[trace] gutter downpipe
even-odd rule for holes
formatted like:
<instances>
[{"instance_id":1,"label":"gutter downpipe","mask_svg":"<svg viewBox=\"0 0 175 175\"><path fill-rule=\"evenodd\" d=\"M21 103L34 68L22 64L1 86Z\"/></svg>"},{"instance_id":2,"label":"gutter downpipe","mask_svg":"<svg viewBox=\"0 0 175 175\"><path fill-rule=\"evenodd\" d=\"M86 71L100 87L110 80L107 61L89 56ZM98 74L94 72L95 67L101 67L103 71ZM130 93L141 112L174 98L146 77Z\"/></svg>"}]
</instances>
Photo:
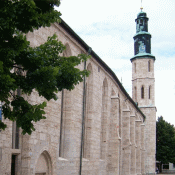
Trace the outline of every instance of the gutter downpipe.
<instances>
[{"instance_id":1,"label":"gutter downpipe","mask_svg":"<svg viewBox=\"0 0 175 175\"><path fill-rule=\"evenodd\" d=\"M80 156L80 164L79 175L83 174L82 173L82 161L83 153L84 139L83 140L84 134L85 118L85 114L86 98L86 94L85 96L86 90L86 78L84 75L83 86L83 100L82 115L82 126L81 141ZM90 46L88 49L88 55L90 55L92 50L92 49ZM84 61L84 70L86 70L86 61Z\"/></svg>"}]
</instances>

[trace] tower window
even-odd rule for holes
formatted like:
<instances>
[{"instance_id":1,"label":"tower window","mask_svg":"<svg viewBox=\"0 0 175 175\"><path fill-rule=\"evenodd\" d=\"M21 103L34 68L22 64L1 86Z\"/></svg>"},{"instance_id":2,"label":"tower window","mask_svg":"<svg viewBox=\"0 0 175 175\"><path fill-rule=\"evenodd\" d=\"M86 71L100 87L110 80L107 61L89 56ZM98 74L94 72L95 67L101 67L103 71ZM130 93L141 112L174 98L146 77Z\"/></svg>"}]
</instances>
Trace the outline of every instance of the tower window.
<instances>
[{"instance_id":1,"label":"tower window","mask_svg":"<svg viewBox=\"0 0 175 175\"><path fill-rule=\"evenodd\" d=\"M149 93L149 100L151 97L151 86L149 86L149 90L148 95Z\"/></svg>"},{"instance_id":2,"label":"tower window","mask_svg":"<svg viewBox=\"0 0 175 175\"><path fill-rule=\"evenodd\" d=\"M143 20L141 18L140 23L141 24L143 24Z\"/></svg>"},{"instance_id":3,"label":"tower window","mask_svg":"<svg viewBox=\"0 0 175 175\"><path fill-rule=\"evenodd\" d=\"M148 72L150 72L150 64L151 64L149 59L148 64Z\"/></svg>"},{"instance_id":4,"label":"tower window","mask_svg":"<svg viewBox=\"0 0 175 175\"><path fill-rule=\"evenodd\" d=\"M136 63L134 63L134 70L136 74Z\"/></svg>"},{"instance_id":5,"label":"tower window","mask_svg":"<svg viewBox=\"0 0 175 175\"><path fill-rule=\"evenodd\" d=\"M141 98L144 99L144 87L142 85L141 90Z\"/></svg>"},{"instance_id":6,"label":"tower window","mask_svg":"<svg viewBox=\"0 0 175 175\"><path fill-rule=\"evenodd\" d=\"M137 101L137 88L135 86L134 88L135 100L136 103Z\"/></svg>"}]
</instances>

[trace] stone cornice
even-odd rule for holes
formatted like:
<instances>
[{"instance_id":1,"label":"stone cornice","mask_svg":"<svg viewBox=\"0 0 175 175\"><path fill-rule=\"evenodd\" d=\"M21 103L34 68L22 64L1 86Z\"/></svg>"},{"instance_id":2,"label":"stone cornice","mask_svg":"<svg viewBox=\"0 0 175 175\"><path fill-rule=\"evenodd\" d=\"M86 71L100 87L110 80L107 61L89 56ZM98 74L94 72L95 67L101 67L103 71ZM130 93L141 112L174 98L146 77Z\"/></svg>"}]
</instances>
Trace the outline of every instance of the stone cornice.
<instances>
[{"instance_id":1,"label":"stone cornice","mask_svg":"<svg viewBox=\"0 0 175 175\"><path fill-rule=\"evenodd\" d=\"M111 96L111 99L119 99L119 97L117 96Z\"/></svg>"}]
</instances>

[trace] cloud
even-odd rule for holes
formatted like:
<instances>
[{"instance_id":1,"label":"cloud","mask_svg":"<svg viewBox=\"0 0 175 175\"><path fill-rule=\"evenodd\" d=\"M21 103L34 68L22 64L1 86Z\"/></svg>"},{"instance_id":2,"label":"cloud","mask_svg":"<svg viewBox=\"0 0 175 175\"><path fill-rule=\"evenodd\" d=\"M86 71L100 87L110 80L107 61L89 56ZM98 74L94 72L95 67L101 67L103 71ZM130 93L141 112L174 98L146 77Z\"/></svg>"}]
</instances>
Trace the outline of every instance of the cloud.
<instances>
[{"instance_id":1,"label":"cloud","mask_svg":"<svg viewBox=\"0 0 175 175\"><path fill-rule=\"evenodd\" d=\"M63 15L62 17L69 26L99 55L116 74L120 81L122 76L123 85L131 96L131 64L130 59L134 54L134 44L133 37L136 31L135 19L140 10L140 1L136 0L129 1L127 0L120 1L112 0L104 1L106 0L91 0L87 1L77 0L63 0L59 9ZM158 116L162 115L169 122L175 125L174 114L175 84L175 41L175 1L169 0L147 0L143 2L144 10L149 18L149 25L148 23L149 31L152 36L152 54L156 56L155 67L155 86L157 113Z\"/></svg>"},{"instance_id":2,"label":"cloud","mask_svg":"<svg viewBox=\"0 0 175 175\"><path fill-rule=\"evenodd\" d=\"M173 124L175 124L175 119L173 110L174 108L175 87L175 77L172 75L175 75L175 70L166 70L162 71L160 70L156 72L156 84L155 82L156 88L155 94L156 100L157 112L157 116L161 116L161 115L169 122Z\"/></svg>"}]
</instances>

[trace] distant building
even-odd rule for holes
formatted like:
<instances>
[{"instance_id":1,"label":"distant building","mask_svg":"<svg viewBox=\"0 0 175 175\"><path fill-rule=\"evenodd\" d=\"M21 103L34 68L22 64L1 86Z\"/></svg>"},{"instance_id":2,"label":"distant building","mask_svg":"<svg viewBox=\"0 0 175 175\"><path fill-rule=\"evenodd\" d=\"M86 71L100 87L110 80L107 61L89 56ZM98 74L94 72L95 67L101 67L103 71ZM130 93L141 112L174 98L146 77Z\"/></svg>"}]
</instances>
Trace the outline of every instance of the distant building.
<instances>
[{"instance_id":1,"label":"distant building","mask_svg":"<svg viewBox=\"0 0 175 175\"><path fill-rule=\"evenodd\" d=\"M84 82L77 85L75 89L71 91L64 90L58 93L58 101L50 100L45 109L47 119L34 123L36 130L32 135L21 135L21 130L16 127L16 123L11 121L2 119L8 126L6 130L0 132L0 175L92 175L150 175L155 174L155 160L156 114L154 84L155 80L154 75L154 64L155 58L151 53L151 36L148 32L148 19L145 12L141 12L137 15L136 24L136 33L134 37L134 47L135 51L134 56L131 60L132 64L132 99L128 94L114 73L93 50L89 52L92 57L85 63L79 65L80 70L86 68L91 72L90 76L86 78ZM76 55L90 51L90 47L63 21L59 24L55 23L48 27L39 29L27 34L27 38L33 47L44 43L48 37L56 33L60 41L66 45L66 50L63 54L66 56ZM37 92L34 91L30 97L23 95L31 104L42 103L44 99L38 96Z\"/></svg>"},{"instance_id":2,"label":"distant building","mask_svg":"<svg viewBox=\"0 0 175 175\"><path fill-rule=\"evenodd\" d=\"M167 164L162 164L162 168L161 166L160 168L162 172L162 173L173 174L175 173L175 164L171 163Z\"/></svg>"}]
</instances>

